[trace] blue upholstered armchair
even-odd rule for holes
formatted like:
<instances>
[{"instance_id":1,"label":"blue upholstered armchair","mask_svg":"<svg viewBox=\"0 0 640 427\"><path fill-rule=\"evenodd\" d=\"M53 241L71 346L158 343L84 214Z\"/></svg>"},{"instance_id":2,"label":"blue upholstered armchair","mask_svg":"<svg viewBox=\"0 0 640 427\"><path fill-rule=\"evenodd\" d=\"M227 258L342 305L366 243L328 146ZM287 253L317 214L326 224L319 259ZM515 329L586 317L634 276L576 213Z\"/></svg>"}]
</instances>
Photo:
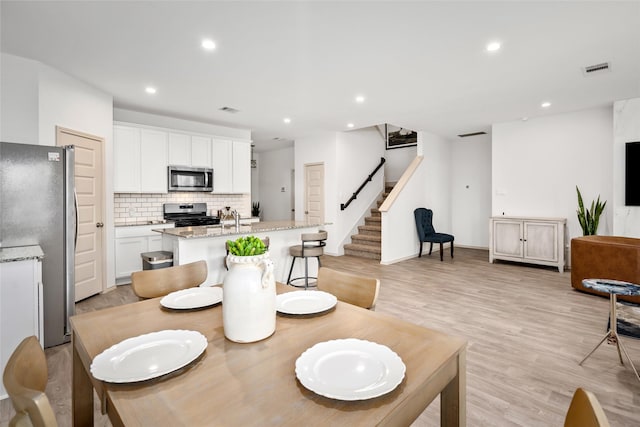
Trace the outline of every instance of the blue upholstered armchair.
<instances>
[{"instance_id":1,"label":"blue upholstered armchair","mask_svg":"<svg viewBox=\"0 0 640 427\"><path fill-rule=\"evenodd\" d=\"M434 228L432 222L433 214L432 210L424 208L418 208L414 210L414 214L419 242L420 242L419 253L420 258L422 254L423 242L430 242L429 256L432 253L433 243L439 243L440 247L440 258L443 262L443 243L451 242L451 256L453 259L454 245L454 236L449 234L441 233L437 233Z\"/></svg>"}]
</instances>

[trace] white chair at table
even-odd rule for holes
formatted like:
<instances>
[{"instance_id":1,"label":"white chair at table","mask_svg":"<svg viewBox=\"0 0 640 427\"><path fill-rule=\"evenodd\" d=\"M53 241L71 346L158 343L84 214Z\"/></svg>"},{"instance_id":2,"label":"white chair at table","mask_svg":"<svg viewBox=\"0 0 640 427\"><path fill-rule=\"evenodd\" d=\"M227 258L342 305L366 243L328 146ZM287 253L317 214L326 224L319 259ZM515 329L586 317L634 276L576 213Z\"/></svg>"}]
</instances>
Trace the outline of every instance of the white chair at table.
<instances>
[{"instance_id":1,"label":"white chair at table","mask_svg":"<svg viewBox=\"0 0 640 427\"><path fill-rule=\"evenodd\" d=\"M324 252L324 248L328 234L325 230L321 230L315 233L303 233L301 236L301 245L297 245L289 247L289 254L293 257L287 281L287 285L298 286L292 283L293 281L304 279L305 282L304 287L306 290L309 286L309 279L316 279L318 278L309 276L308 267L308 258L316 258L318 263L318 268L322 267L321 266L320 256L322 256ZM298 257L304 259L305 274L303 276L292 278L292 273L294 268L295 262Z\"/></svg>"},{"instance_id":2,"label":"white chair at table","mask_svg":"<svg viewBox=\"0 0 640 427\"><path fill-rule=\"evenodd\" d=\"M318 289L335 295L340 301L359 306L368 309L373 309L377 300L380 285L380 281L375 278L360 276L338 271L325 267L320 267L318 274L317 287Z\"/></svg>"},{"instance_id":3,"label":"white chair at table","mask_svg":"<svg viewBox=\"0 0 640 427\"><path fill-rule=\"evenodd\" d=\"M206 280L208 273L208 268L205 260L202 260L186 264L154 270L146 270L135 272L131 274L131 285L134 292L139 298L143 299L154 298L167 295L172 292L198 286Z\"/></svg>"},{"instance_id":4,"label":"white chair at table","mask_svg":"<svg viewBox=\"0 0 640 427\"><path fill-rule=\"evenodd\" d=\"M53 427L57 426L55 415L45 392L48 379L48 372L45 354L40 344L35 336L29 336L19 344L10 357L5 367L3 375L3 383L17 414L9 422L10 427L16 426Z\"/></svg>"}]
</instances>

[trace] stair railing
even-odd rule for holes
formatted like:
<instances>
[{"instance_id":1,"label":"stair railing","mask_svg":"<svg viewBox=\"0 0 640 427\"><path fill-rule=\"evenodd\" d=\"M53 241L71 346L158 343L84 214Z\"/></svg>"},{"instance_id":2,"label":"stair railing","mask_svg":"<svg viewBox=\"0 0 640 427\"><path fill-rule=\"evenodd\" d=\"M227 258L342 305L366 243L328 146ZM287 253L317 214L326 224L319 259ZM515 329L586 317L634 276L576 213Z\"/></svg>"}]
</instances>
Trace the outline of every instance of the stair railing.
<instances>
[{"instance_id":1,"label":"stair railing","mask_svg":"<svg viewBox=\"0 0 640 427\"><path fill-rule=\"evenodd\" d=\"M380 162L372 172L368 176L356 191L352 195L346 203L341 203L340 208L341 210L345 210L349 205L352 201L356 199L358 195L366 185L369 182L371 182L373 177L376 173L383 165L386 161L386 159L381 157Z\"/></svg>"}]
</instances>

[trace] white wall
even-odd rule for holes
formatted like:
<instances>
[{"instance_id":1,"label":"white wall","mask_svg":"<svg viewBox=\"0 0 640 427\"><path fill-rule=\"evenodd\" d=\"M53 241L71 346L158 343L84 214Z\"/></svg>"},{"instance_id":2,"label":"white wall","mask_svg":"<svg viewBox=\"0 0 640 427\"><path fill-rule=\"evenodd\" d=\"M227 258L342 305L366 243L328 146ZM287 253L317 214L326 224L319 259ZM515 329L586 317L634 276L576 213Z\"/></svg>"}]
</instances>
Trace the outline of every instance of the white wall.
<instances>
[{"instance_id":1,"label":"white wall","mask_svg":"<svg viewBox=\"0 0 640 427\"><path fill-rule=\"evenodd\" d=\"M291 188L291 172L294 168L294 147L289 147L283 149L260 152L260 160L258 164L259 172L259 178L260 198L257 199L252 196L253 200L260 202L262 220L266 221L289 220L291 217L291 210L293 207L291 203L292 195L296 188ZM285 191L281 191L283 187Z\"/></svg>"},{"instance_id":2,"label":"white wall","mask_svg":"<svg viewBox=\"0 0 640 427\"><path fill-rule=\"evenodd\" d=\"M260 153L254 152L253 154L253 158L256 162L256 167L251 169L251 203L260 201L260 172L262 165L260 158Z\"/></svg>"},{"instance_id":3,"label":"white wall","mask_svg":"<svg viewBox=\"0 0 640 427\"><path fill-rule=\"evenodd\" d=\"M33 144L40 144L38 132L38 81L39 67L37 62L8 54L2 53L0 57L0 141Z\"/></svg>"},{"instance_id":4,"label":"white wall","mask_svg":"<svg viewBox=\"0 0 640 427\"><path fill-rule=\"evenodd\" d=\"M397 182L400 178L411 162L417 155L417 147L412 145L411 147L407 147L388 150L385 150L384 156L386 160L385 166L385 181L393 183ZM384 146L384 139L382 143Z\"/></svg>"},{"instance_id":5,"label":"white wall","mask_svg":"<svg viewBox=\"0 0 640 427\"><path fill-rule=\"evenodd\" d=\"M437 232L452 234L452 229L451 210L452 202L451 185L453 173L452 168L452 143L447 139L437 135L422 130L422 149L417 151L423 153L425 166L426 170L423 183L423 187L425 196L425 207L433 210L433 226Z\"/></svg>"},{"instance_id":6,"label":"white wall","mask_svg":"<svg viewBox=\"0 0 640 427\"><path fill-rule=\"evenodd\" d=\"M607 209L611 209L614 213L613 224L613 234L623 236L640 238L640 206L625 206L625 142L640 141L640 98L616 101L613 108L614 132L613 159L613 199Z\"/></svg>"},{"instance_id":7,"label":"white wall","mask_svg":"<svg viewBox=\"0 0 640 427\"><path fill-rule=\"evenodd\" d=\"M455 237L455 244L461 246L484 248L488 248L489 244L488 229L488 219L491 215L491 143L490 136L478 136L452 142L452 159L451 166L452 170L451 189L452 200L451 215L451 232Z\"/></svg>"},{"instance_id":8,"label":"white wall","mask_svg":"<svg viewBox=\"0 0 640 427\"><path fill-rule=\"evenodd\" d=\"M613 125L612 108L599 108L520 121L494 124L492 132L492 215L520 216L560 217L567 218L569 239L582 234L576 215L577 203L576 184L580 189L586 204L599 196L608 203L600 223L598 234L606 235L612 233L612 210L610 204L613 197L612 166Z\"/></svg>"},{"instance_id":9,"label":"white wall","mask_svg":"<svg viewBox=\"0 0 640 427\"><path fill-rule=\"evenodd\" d=\"M119 121L142 124L173 129L189 131L224 137L246 140L251 140L251 131L247 129L234 128L206 123L147 113L140 112L118 108L113 108L113 120Z\"/></svg>"}]
</instances>

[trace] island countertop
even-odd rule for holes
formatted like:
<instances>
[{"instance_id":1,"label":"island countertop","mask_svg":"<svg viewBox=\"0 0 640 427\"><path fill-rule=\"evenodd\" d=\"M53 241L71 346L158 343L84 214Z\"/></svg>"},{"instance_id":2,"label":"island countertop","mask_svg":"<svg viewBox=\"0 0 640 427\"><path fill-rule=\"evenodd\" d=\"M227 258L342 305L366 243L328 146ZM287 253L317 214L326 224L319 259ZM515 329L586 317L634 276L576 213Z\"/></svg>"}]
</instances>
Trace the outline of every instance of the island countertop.
<instances>
[{"instance_id":1,"label":"island countertop","mask_svg":"<svg viewBox=\"0 0 640 427\"><path fill-rule=\"evenodd\" d=\"M302 228L319 227L327 224L313 223L302 221L282 220L284 221L270 221L258 222L242 225L236 230L235 225L215 225L188 227L171 228L152 230L165 235L188 239L214 237L270 232L272 231L293 230Z\"/></svg>"}]
</instances>

